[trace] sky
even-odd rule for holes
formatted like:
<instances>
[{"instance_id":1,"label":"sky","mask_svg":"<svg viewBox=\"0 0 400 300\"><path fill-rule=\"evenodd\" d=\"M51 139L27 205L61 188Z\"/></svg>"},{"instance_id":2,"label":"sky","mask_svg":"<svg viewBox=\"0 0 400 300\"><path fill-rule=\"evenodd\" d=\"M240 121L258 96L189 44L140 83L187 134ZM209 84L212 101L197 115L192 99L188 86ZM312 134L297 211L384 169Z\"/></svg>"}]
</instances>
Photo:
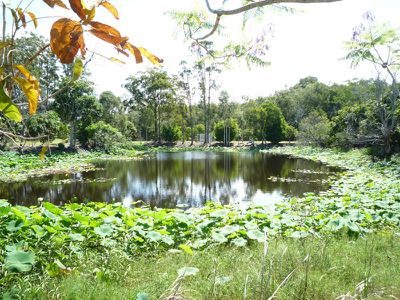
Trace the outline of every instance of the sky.
<instances>
[{"instance_id":1,"label":"sky","mask_svg":"<svg viewBox=\"0 0 400 300\"><path fill-rule=\"evenodd\" d=\"M222 73L218 79L222 89L227 90L233 100L240 100L243 96L254 97L271 95L275 92L294 85L302 78L313 75L326 84L341 83L356 78L374 78L374 69L366 64L354 69L350 68L350 62L342 59L347 54L343 43L351 39L353 28L362 22L362 16L368 11L374 14L378 22L389 22L394 28L400 28L400 0L345 0L327 4L292 4L287 6L295 9L295 13L284 13L274 10L267 10L263 22L253 22L249 24L245 33L240 32L239 17L225 17L222 22L229 29L227 39L238 40L249 34L273 27L273 34L267 38L269 49L266 55L271 64L269 67L248 69L242 63ZM190 53L176 25L165 12L172 10L205 9L204 0L110 0L119 10L120 20L116 20L104 9L98 8L96 18L119 29L122 34L128 36L133 44L144 47L164 59L164 68L171 72L177 72L180 60L190 60ZM109 89L117 95L122 96L127 93L122 86L128 76L151 67L150 63L136 65L132 57L126 65L111 62L96 55L89 65L91 80L95 83L97 94ZM86 43L89 49L106 56L122 57L117 55L110 45L94 38L88 37ZM38 17L61 14L65 15L65 10L49 10L40 0L36 0L30 8ZM52 19L40 19L38 32L48 38ZM211 0L217 7L219 1Z\"/></svg>"}]
</instances>

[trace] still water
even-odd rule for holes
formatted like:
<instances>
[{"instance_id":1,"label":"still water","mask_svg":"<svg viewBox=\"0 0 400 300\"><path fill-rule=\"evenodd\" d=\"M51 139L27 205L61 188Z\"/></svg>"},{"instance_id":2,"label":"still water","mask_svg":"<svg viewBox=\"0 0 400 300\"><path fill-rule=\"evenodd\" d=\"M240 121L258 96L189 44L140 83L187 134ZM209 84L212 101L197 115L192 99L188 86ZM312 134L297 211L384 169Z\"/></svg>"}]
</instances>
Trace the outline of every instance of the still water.
<instances>
[{"instance_id":1,"label":"still water","mask_svg":"<svg viewBox=\"0 0 400 300\"><path fill-rule=\"evenodd\" d=\"M234 203L245 204L252 201L258 204L273 204L289 196L299 196L307 192L319 192L329 187L326 180L335 170L324 165L307 160L256 152L229 153L201 152L192 151L175 153L159 153L152 157L139 160L125 161L112 160L96 162L97 170L71 174L58 174L37 178L33 178L21 183L0 183L0 198L9 199L13 204L28 205L35 205L39 197L57 204L62 204L74 201L78 202L93 201L120 201L129 206L134 202L140 200L157 207L174 207L178 205L199 206L210 200L218 201L222 204Z\"/></svg>"}]
</instances>

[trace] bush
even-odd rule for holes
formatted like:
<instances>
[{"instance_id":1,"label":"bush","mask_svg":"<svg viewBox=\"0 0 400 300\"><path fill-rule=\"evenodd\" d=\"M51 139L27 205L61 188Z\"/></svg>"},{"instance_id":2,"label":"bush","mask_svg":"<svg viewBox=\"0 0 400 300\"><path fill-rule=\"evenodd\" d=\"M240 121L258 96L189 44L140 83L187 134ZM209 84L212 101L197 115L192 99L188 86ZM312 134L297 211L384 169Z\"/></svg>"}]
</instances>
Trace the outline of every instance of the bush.
<instances>
[{"instance_id":1,"label":"bush","mask_svg":"<svg viewBox=\"0 0 400 300\"><path fill-rule=\"evenodd\" d=\"M117 129L106 123L102 121L89 125L86 130L88 137L88 146L93 149L105 151L109 152L116 144L123 141L123 136Z\"/></svg>"},{"instance_id":2,"label":"bush","mask_svg":"<svg viewBox=\"0 0 400 300\"><path fill-rule=\"evenodd\" d=\"M55 111L47 111L47 112L35 114L28 118L26 122L26 126L29 133L32 137L39 136L44 136L41 140L43 142L48 141L52 141L57 138L65 139L68 135L68 127L63 123L58 115Z\"/></svg>"},{"instance_id":3,"label":"bush","mask_svg":"<svg viewBox=\"0 0 400 300\"><path fill-rule=\"evenodd\" d=\"M239 128L237 123L235 119L231 119L227 121L220 121L215 124L214 129L214 135L216 140L222 142L224 141L224 130L225 126L229 126L229 141L233 141L237 136L239 131Z\"/></svg>"},{"instance_id":4,"label":"bush","mask_svg":"<svg viewBox=\"0 0 400 300\"><path fill-rule=\"evenodd\" d=\"M300 121L298 139L300 143L321 146L326 146L328 142L330 135L331 128L331 124L325 112L321 111L315 111L317 110L311 112L308 116L304 118Z\"/></svg>"},{"instance_id":5,"label":"bush","mask_svg":"<svg viewBox=\"0 0 400 300\"><path fill-rule=\"evenodd\" d=\"M161 129L161 137L164 141L171 142L175 142L181 139L181 130L179 126L169 125L163 125Z\"/></svg>"},{"instance_id":6,"label":"bush","mask_svg":"<svg viewBox=\"0 0 400 300\"><path fill-rule=\"evenodd\" d=\"M296 128L288 124L287 125L285 129L285 139L288 141L294 141L296 139L298 132Z\"/></svg>"}]
</instances>

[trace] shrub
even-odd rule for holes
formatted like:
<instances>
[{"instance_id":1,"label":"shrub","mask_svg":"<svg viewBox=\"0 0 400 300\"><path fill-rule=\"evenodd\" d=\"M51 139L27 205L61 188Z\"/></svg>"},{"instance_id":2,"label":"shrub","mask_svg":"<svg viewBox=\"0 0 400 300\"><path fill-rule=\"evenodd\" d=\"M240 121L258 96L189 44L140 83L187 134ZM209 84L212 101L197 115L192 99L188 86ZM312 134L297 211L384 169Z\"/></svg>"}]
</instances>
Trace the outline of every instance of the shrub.
<instances>
[{"instance_id":1,"label":"shrub","mask_svg":"<svg viewBox=\"0 0 400 300\"><path fill-rule=\"evenodd\" d=\"M46 111L48 112L40 113L36 114L29 117L26 122L26 126L28 131L31 136L44 136L41 140L43 142L48 141L52 141L57 138L65 139L68 135L68 127L63 123L58 115L55 111Z\"/></svg>"},{"instance_id":2,"label":"shrub","mask_svg":"<svg viewBox=\"0 0 400 300\"><path fill-rule=\"evenodd\" d=\"M217 141L219 141L223 142L224 140L224 132L225 126L229 126L229 141L233 141L237 136L239 131L239 128L237 123L235 119L231 119L227 121L220 121L215 124L214 129L214 135Z\"/></svg>"},{"instance_id":3,"label":"shrub","mask_svg":"<svg viewBox=\"0 0 400 300\"><path fill-rule=\"evenodd\" d=\"M181 130L179 126L173 125L163 125L161 129L161 137L164 141L171 142L175 142L181 139Z\"/></svg>"},{"instance_id":4,"label":"shrub","mask_svg":"<svg viewBox=\"0 0 400 300\"><path fill-rule=\"evenodd\" d=\"M117 129L106 123L102 121L89 125L86 130L88 137L88 146L93 149L105 151L109 152L116 144L123 141L123 136Z\"/></svg>"}]
</instances>

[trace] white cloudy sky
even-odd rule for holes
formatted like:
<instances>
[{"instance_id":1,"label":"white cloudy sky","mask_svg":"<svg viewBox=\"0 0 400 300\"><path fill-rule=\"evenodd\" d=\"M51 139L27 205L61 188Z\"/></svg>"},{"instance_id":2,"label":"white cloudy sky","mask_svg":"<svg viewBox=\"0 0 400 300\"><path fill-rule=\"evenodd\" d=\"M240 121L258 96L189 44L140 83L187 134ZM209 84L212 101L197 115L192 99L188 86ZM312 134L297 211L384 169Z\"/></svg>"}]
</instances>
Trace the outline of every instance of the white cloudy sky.
<instances>
[{"instance_id":1,"label":"white cloudy sky","mask_svg":"<svg viewBox=\"0 0 400 300\"><path fill-rule=\"evenodd\" d=\"M242 95L254 96L271 94L278 90L295 84L299 79L310 75L315 76L325 83L342 82L355 78L372 77L374 72L366 65L355 70L351 69L348 61L340 60L346 53L342 43L351 38L353 28L362 21L362 15L367 11L371 11L379 22L390 22L393 27L400 27L400 0L345 0L329 4L290 5L298 11L294 14L287 14L271 11L267 13L264 23L252 24L250 29L258 32L272 24L274 28L274 37L269 38L269 47L268 58L272 65L266 68L247 70L243 65L223 73L220 78L222 88L227 90L236 99L240 99ZM120 20L116 21L106 12L98 8L98 16L102 21L119 29L123 35L128 35L133 44L146 47L158 56L165 60L165 68L174 72L182 59L186 59L189 54L187 45L179 38L173 36L176 26L164 12L171 10L189 9L195 7L205 9L203 0L116 0L111 1L119 10ZM99 93L105 90L111 90L118 95L126 93L122 87L126 77L146 68L148 64L138 66L132 62L122 66L97 57L90 64L90 71ZM111 46L91 38L87 40L87 48L109 56L116 56ZM36 0L30 9L38 16L65 14L63 10L48 10L40 0ZM38 31L48 37L51 20L42 19ZM230 39L240 38L242 35L239 30L232 30ZM227 19L228 25L232 27L235 20Z\"/></svg>"}]
</instances>

